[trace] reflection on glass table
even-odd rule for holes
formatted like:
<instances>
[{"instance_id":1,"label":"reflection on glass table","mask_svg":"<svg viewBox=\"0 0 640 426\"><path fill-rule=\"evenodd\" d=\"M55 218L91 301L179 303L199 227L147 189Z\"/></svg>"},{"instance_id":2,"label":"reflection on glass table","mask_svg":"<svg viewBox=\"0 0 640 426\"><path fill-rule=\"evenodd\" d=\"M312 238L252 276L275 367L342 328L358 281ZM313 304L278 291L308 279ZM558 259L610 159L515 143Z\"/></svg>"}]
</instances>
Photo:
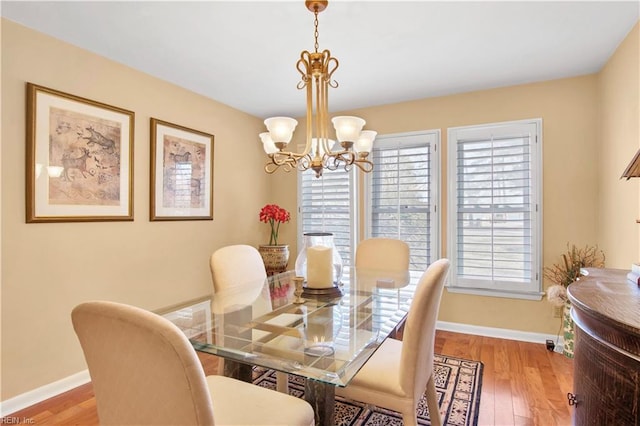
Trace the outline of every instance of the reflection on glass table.
<instances>
[{"instance_id":1,"label":"reflection on glass table","mask_svg":"<svg viewBox=\"0 0 640 426\"><path fill-rule=\"evenodd\" d=\"M211 317L198 316L202 324L190 324L189 339L197 350L225 357L225 365L231 361L250 366L255 365L305 377L307 381L304 397L315 407L317 424L331 424L333 417L334 387L346 385L378 347L398 326L406 316L415 290L415 282L405 273L352 269L345 272L342 282L342 297L328 300L308 298L301 304L293 304L295 285L293 280L295 273L291 271L269 277L261 287L248 283L216 293L209 298L197 301L209 301L211 305ZM192 333L194 329L204 331L198 334ZM250 376L242 379L250 380Z\"/></svg>"}]
</instances>

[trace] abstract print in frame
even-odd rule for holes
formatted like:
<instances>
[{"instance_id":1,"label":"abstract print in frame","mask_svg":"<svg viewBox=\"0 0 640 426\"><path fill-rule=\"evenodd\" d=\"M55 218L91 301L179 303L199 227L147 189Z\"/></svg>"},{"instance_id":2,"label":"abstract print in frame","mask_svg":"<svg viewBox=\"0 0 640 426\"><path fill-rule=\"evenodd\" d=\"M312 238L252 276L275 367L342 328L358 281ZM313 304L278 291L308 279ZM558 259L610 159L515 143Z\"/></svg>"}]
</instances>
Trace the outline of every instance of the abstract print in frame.
<instances>
[{"instance_id":1,"label":"abstract print in frame","mask_svg":"<svg viewBox=\"0 0 640 426\"><path fill-rule=\"evenodd\" d=\"M213 158L214 136L206 133L156 119L151 117L151 190L150 221L173 220L213 220Z\"/></svg>"},{"instance_id":2,"label":"abstract print in frame","mask_svg":"<svg viewBox=\"0 0 640 426\"><path fill-rule=\"evenodd\" d=\"M27 83L26 212L26 223L42 222L133 221L133 152L134 112L33 84Z\"/></svg>"}]
</instances>

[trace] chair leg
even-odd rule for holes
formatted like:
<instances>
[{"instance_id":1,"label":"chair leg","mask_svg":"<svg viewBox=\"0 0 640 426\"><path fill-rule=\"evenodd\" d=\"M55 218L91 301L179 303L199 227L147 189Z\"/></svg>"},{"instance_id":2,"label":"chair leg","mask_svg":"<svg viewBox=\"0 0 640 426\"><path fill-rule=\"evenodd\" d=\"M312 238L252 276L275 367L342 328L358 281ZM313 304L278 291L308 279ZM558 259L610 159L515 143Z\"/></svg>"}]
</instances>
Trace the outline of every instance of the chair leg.
<instances>
[{"instance_id":1,"label":"chair leg","mask_svg":"<svg viewBox=\"0 0 640 426\"><path fill-rule=\"evenodd\" d=\"M417 420L416 411L412 409L412 412L402 412L403 426L417 426Z\"/></svg>"},{"instance_id":2,"label":"chair leg","mask_svg":"<svg viewBox=\"0 0 640 426\"><path fill-rule=\"evenodd\" d=\"M283 393L288 394L288 374L286 373L277 371L276 374L276 390L279 392Z\"/></svg>"},{"instance_id":3,"label":"chair leg","mask_svg":"<svg viewBox=\"0 0 640 426\"><path fill-rule=\"evenodd\" d=\"M439 409L436 390L435 385L433 374L429 378L426 388L426 400L429 411L432 426L442 426L442 421Z\"/></svg>"}]
</instances>

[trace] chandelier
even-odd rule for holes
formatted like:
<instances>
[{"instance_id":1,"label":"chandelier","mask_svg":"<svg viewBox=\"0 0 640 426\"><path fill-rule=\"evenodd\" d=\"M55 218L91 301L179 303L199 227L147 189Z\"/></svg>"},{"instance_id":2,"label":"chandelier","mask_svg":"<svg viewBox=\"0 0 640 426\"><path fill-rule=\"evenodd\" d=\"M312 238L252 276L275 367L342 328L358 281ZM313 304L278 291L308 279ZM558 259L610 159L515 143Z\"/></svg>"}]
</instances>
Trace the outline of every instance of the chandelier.
<instances>
[{"instance_id":1,"label":"chandelier","mask_svg":"<svg viewBox=\"0 0 640 426\"><path fill-rule=\"evenodd\" d=\"M355 165L364 172L372 172L373 164L368 158L377 132L363 129L366 120L351 116L338 116L331 119L335 129L337 142L329 138L328 88L338 88L338 83L331 78L338 66L338 60L332 56L329 50L319 51L318 36L318 14L327 7L328 1L306 0L305 5L314 15L315 52L302 51L296 67L302 78L297 85L298 90L306 89L306 145L301 153L286 150L298 121L288 117L275 117L267 118L264 123L268 131L260 134L264 149L270 160L265 166L265 171L270 174L281 167L288 172L294 169L302 171L310 169L314 170L317 178L321 176L324 169L335 170L341 167L348 171Z\"/></svg>"}]
</instances>

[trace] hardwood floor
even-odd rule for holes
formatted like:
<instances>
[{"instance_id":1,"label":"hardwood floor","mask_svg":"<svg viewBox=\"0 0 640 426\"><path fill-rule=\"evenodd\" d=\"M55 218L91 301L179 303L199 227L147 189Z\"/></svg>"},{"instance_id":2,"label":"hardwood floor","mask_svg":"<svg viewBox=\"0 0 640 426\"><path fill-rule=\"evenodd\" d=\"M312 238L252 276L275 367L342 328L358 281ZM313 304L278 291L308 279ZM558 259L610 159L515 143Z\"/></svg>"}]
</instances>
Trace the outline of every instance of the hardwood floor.
<instances>
[{"instance_id":1,"label":"hardwood floor","mask_svg":"<svg viewBox=\"0 0 640 426\"><path fill-rule=\"evenodd\" d=\"M547 351L544 345L448 332L438 331L436 335L435 349L437 353L463 358L482 361L484 365L480 410L478 425L545 425L571 425L572 410L567 403L566 394L572 390L573 372L573 361L560 354ZM21 420L21 424L42 425L98 425L95 399L90 383L13 414L7 417ZM217 357L199 354L207 374L213 374L217 366Z\"/></svg>"},{"instance_id":2,"label":"hardwood floor","mask_svg":"<svg viewBox=\"0 0 640 426\"><path fill-rule=\"evenodd\" d=\"M547 351L545 345L439 331L436 336L435 352L463 358L482 361L484 365L480 410L478 425L571 425L572 408L568 404L566 395L573 389L573 361L558 353Z\"/></svg>"}]
</instances>

